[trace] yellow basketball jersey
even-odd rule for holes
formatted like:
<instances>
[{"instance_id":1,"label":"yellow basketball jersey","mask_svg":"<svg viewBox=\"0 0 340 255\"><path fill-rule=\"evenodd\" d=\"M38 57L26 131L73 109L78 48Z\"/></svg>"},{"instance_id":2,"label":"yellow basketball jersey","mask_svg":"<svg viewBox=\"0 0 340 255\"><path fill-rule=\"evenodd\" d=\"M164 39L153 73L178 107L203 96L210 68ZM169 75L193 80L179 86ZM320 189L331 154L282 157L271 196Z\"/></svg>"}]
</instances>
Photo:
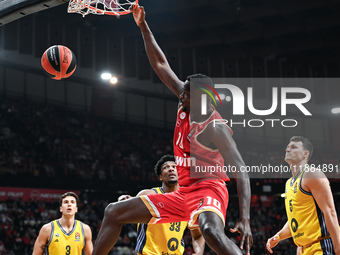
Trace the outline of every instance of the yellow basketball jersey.
<instances>
[{"instance_id":1,"label":"yellow basketball jersey","mask_svg":"<svg viewBox=\"0 0 340 255\"><path fill-rule=\"evenodd\" d=\"M183 254L184 250L184 242L182 238L188 223L183 221L183 222L168 223L158 224L138 224L137 233L137 242L135 251L139 254L156 255L179 255ZM152 188L158 193L164 193L163 189L160 187L156 188Z\"/></svg>"},{"instance_id":2,"label":"yellow basketball jersey","mask_svg":"<svg viewBox=\"0 0 340 255\"><path fill-rule=\"evenodd\" d=\"M288 221L293 239L296 245L308 247L313 243L314 249L316 249L328 251L328 250L332 251L333 247L330 237L329 239L323 239L329 235L325 222L324 216L313 197L311 193L304 190L301 185L301 181L303 176L304 170L302 170L295 178L291 178L286 182L285 199L285 204ZM326 254L332 254L331 252Z\"/></svg>"},{"instance_id":3,"label":"yellow basketball jersey","mask_svg":"<svg viewBox=\"0 0 340 255\"><path fill-rule=\"evenodd\" d=\"M73 228L70 233L66 233L61 226L58 219L51 222L52 226L51 236L46 248L45 255L58 255L62 254L69 255L82 255L82 252L85 245L84 231L81 221L76 220Z\"/></svg>"}]
</instances>

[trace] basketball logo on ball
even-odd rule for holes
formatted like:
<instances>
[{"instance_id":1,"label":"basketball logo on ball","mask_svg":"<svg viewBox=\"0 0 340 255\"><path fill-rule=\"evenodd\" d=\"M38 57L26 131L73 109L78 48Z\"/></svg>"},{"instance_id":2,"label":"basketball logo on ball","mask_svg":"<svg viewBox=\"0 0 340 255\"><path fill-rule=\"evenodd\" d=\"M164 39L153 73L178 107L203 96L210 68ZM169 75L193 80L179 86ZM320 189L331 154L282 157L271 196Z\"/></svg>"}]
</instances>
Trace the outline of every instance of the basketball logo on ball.
<instances>
[{"instance_id":1,"label":"basketball logo on ball","mask_svg":"<svg viewBox=\"0 0 340 255\"><path fill-rule=\"evenodd\" d=\"M43 68L47 74L49 76L53 79L58 80L70 77L74 72L77 66L76 58L73 52L68 48L64 46L60 45L54 45L47 49L43 54L41 60L41 64Z\"/></svg>"}]
</instances>

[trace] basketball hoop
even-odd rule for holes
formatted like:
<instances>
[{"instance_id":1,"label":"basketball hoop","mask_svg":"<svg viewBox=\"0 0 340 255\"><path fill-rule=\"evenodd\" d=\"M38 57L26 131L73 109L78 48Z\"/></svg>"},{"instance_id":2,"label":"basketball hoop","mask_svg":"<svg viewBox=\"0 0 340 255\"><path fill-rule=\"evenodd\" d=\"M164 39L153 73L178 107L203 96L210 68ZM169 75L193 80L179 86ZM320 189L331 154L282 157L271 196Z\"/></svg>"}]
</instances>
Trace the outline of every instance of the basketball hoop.
<instances>
[{"instance_id":1,"label":"basketball hoop","mask_svg":"<svg viewBox=\"0 0 340 255\"><path fill-rule=\"evenodd\" d=\"M118 16L127 14L131 12L129 9L133 4L138 4L138 0L133 1L127 0L70 0L68 8L68 13L80 13L84 18L87 14L108 15L114 15Z\"/></svg>"}]
</instances>

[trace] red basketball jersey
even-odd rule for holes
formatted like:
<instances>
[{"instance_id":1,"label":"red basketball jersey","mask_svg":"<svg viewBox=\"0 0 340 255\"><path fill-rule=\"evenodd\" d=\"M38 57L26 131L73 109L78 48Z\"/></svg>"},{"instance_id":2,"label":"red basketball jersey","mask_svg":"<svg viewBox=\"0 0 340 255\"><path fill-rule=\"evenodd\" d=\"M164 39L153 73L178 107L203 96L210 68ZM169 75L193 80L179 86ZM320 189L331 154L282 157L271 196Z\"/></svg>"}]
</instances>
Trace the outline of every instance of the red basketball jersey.
<instances>
[{"instance_id":1,"label":"red basketball jersey","mask_svg":"<svg viewBox=\"0 0 340 255\"><path fill-rule=\"evenodd\" d=\"M203 122L198 123L190 121L190 112L185 112L180 109L178 109L177 120L174 135L174 153L176 160L176 165L178 173L180 186L188 186L205 179L221 179L225 181L230 181L226 174L223 167L224 165L224 160L218 149L212 149L200 144L197 138L201 133L203 133L208 124L214 121L221 120L223 119L218 112L214 109L208 119ZM219 123L227 126L232 135L232 130L222 121L218 121ZM192 171L192 175L190 178L190 169Z\"/></svg>"}]
</instances>

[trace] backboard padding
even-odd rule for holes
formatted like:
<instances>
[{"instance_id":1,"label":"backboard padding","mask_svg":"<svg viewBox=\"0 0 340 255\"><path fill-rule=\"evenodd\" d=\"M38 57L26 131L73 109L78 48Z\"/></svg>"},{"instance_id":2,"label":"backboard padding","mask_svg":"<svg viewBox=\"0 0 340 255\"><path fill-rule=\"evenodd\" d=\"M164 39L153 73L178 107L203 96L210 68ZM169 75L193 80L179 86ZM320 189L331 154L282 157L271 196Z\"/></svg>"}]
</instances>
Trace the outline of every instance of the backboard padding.
<instances>
[{"instance_id":1,"label":"backboard padding","mask_svg":"<svg viewBox=\"0 0 340 255\"><path fill-rule=\"evenodd\" d=\"M6 24L15 20L37 12L45 10L59 5L68 2L68 0L0 0L0 26Z\"/></svg>"}]
</instances>

